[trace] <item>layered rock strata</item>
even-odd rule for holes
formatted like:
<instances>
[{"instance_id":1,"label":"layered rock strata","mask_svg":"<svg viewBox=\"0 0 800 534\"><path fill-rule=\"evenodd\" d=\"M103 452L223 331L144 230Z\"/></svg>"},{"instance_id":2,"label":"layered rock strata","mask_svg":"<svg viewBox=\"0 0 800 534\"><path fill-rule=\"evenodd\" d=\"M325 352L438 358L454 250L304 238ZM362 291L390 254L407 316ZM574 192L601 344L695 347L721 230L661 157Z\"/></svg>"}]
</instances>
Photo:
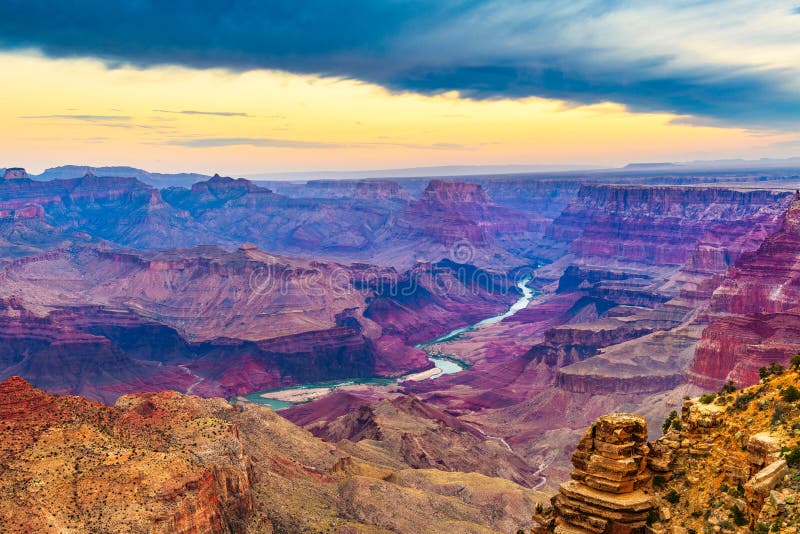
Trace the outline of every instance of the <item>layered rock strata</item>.
<instances>
[{"instance_id":1,"label":"layered rock strata","mask_svg":"<svg viewBox=\"0 0 800 534\"><path fill-rule=\"evenodd\" d=\"M607 533L643 532L646 525L648 514L654 507L654 501L651 495L643 489L651 479L647 469L647 425L643 417L628 414L612 414L600 417L585 433L572 457L574 468L571 480L562 484L558 494L553 499L555 533L589 532L598 534Z\"/></svg>"}]
</instances>

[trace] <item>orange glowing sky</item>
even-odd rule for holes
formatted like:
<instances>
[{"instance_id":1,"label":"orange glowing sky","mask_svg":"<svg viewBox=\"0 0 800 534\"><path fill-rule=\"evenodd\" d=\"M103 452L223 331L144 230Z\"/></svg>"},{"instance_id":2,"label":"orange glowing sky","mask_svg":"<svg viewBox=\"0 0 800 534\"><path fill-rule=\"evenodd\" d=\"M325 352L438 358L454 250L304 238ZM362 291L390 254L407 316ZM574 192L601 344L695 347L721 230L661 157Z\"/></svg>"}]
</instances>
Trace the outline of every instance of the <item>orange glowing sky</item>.
<instances>
[{"instance_id":1,"label":"orange glowing sky","mask_svg":"<svg viewBox=\"0 0 800 534\"><path fill-rule=\"evenodd\" d=\"M778 157L791 156L798 145L796 135L779 131L696 125L692 118L660 113L635 113L614 102L578 106L541 98L469 100L454 92L433 96L391 92L379 86L357 81L259 70L236 73L180 67L113 68L93 59L50 59L31 52L0 53L0 69L5 73L0 101L2 130L0 166L24 166L34 173L59 164L129 165L162 172L219 172L232 175L265 172L380 169L446 165L556 164L613 166L640 161L685 161L699 159Z\"/></svg>"}]
</instances>

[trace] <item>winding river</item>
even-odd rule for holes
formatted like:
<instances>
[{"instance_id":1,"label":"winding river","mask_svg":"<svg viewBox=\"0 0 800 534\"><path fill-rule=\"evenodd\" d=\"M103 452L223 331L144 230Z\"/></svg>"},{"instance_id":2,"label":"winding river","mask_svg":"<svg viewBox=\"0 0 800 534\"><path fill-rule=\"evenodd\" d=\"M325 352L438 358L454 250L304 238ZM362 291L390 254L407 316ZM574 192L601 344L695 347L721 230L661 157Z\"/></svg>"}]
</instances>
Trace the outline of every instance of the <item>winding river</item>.
<instances>
[{"instance_id":1,"label":"winding river","mask_svg":"<svg viewBox=\"0 0 800 534\"><path fill-rule=\"evenodd\" d=\"M247 401L261 404L276 410L288 407L292 405L310 401L325 395L337 388L362 384L387 385L395 384L408 380L434 379L444 375L456 373L466 369L466 364L438 351L438 347L457 338L462 334L503 320L526 308L537 293L527 285L529 278L516 283L523 295L504 313L486 318L478 322L457 328L432 340L415 345L414 348L424 350L436 369L392 378L376 377L372 378L304 384L249 394L242 397Z\"/></svg>"}]
</instances>

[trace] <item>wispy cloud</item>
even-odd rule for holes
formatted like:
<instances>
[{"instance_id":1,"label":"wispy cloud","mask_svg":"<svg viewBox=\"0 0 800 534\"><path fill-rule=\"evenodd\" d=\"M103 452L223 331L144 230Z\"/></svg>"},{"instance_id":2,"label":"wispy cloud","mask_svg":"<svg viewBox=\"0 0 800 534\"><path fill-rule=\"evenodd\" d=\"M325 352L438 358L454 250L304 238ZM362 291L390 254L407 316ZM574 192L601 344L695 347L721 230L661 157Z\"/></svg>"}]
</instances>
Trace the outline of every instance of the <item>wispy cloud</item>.
<instances>
[{"instance_id":1,"label":"wispy cloud","mask_svg":"<svg viewBox=\"0 0 800 534\"><path fill-rule=\"evenodd\" d=\"M153 112L164 113L188 115L214 116L227 117L252 117L252 115L244 112L222 111L187 110L176 110L154 109Z\"/></svg>"},{"instance_id":2,"label":"wispy cloud","mask_svg":"<svg viewBox=\"0 0 800 534\"><path fill-rule=\"evenodd\" d=\"M418 150L469 150L476 149L492 143L485 143L470 145L443 142L430 144L383 141L371 141L347 143L339 143L319 141L303 141L275 138L226 138L180 137L161 143L169 145L196 148L211 148L235 146L245 146L271 148L311 149L354 148L389 147L402 148Z\"/></svg>"},{"instance_id":3,"label":"wispy cloud","mask_svg":"<svg viewBox=\"0 0 800 534\"><path fill-rule=\"evenodd\" d=\"M337 148L341 146L335 143L266 138L190 138L186 139L177 139L169 141L166 144L170 145L197 148L209 148L235 146L244 146L278 148L313 149L318 149Z\"/></svg>"},{"instance_id":4,"label":"wispy cloud","mask_svg":"<svg viewBox=\"0 0 800 534\"><path fill-rule=\"evenodd\" d=\"M26 115L18 116L18 118L25 119L56 120L72 120L90 122L112 122L127 121L131 120L131 116L119 115L98 115L76 114L52 114L50 115Z\"/></svg>"}]
</instances>

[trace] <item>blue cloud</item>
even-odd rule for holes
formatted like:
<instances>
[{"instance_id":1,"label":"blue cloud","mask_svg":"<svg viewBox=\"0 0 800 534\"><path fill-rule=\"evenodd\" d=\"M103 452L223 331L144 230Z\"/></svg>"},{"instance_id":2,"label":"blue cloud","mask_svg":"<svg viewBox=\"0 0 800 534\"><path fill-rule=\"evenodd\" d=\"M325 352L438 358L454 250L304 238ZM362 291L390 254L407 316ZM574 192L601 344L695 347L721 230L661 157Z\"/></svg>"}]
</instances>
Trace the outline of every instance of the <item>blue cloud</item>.
<instances>
[{"instance_id":1,"label":"blue cloud","mask_svg":"<svg viewBox=\"0 0 800 534\"><path fill-rule=\"evenodd\" d=\"M655 3L646 0L350 0L346 2L274 0L175 0L116 0L7 0L0 2L0 49L35 48L52 57L97 56L112 65L122 63L143 66L176 64L199 68L220 67L236 70L265 68L357 79L380 84L392 90L435 94L451 90L473 99L548 97L579 103L615 101L640 111L662 111L697 117L698 122L784 128L796 127L800 120L800 67L775 56L775 49L789 50L787 59L800 53L795 21L796 4L755 0L667 0Z\"/></svg>"}]
</instances>

